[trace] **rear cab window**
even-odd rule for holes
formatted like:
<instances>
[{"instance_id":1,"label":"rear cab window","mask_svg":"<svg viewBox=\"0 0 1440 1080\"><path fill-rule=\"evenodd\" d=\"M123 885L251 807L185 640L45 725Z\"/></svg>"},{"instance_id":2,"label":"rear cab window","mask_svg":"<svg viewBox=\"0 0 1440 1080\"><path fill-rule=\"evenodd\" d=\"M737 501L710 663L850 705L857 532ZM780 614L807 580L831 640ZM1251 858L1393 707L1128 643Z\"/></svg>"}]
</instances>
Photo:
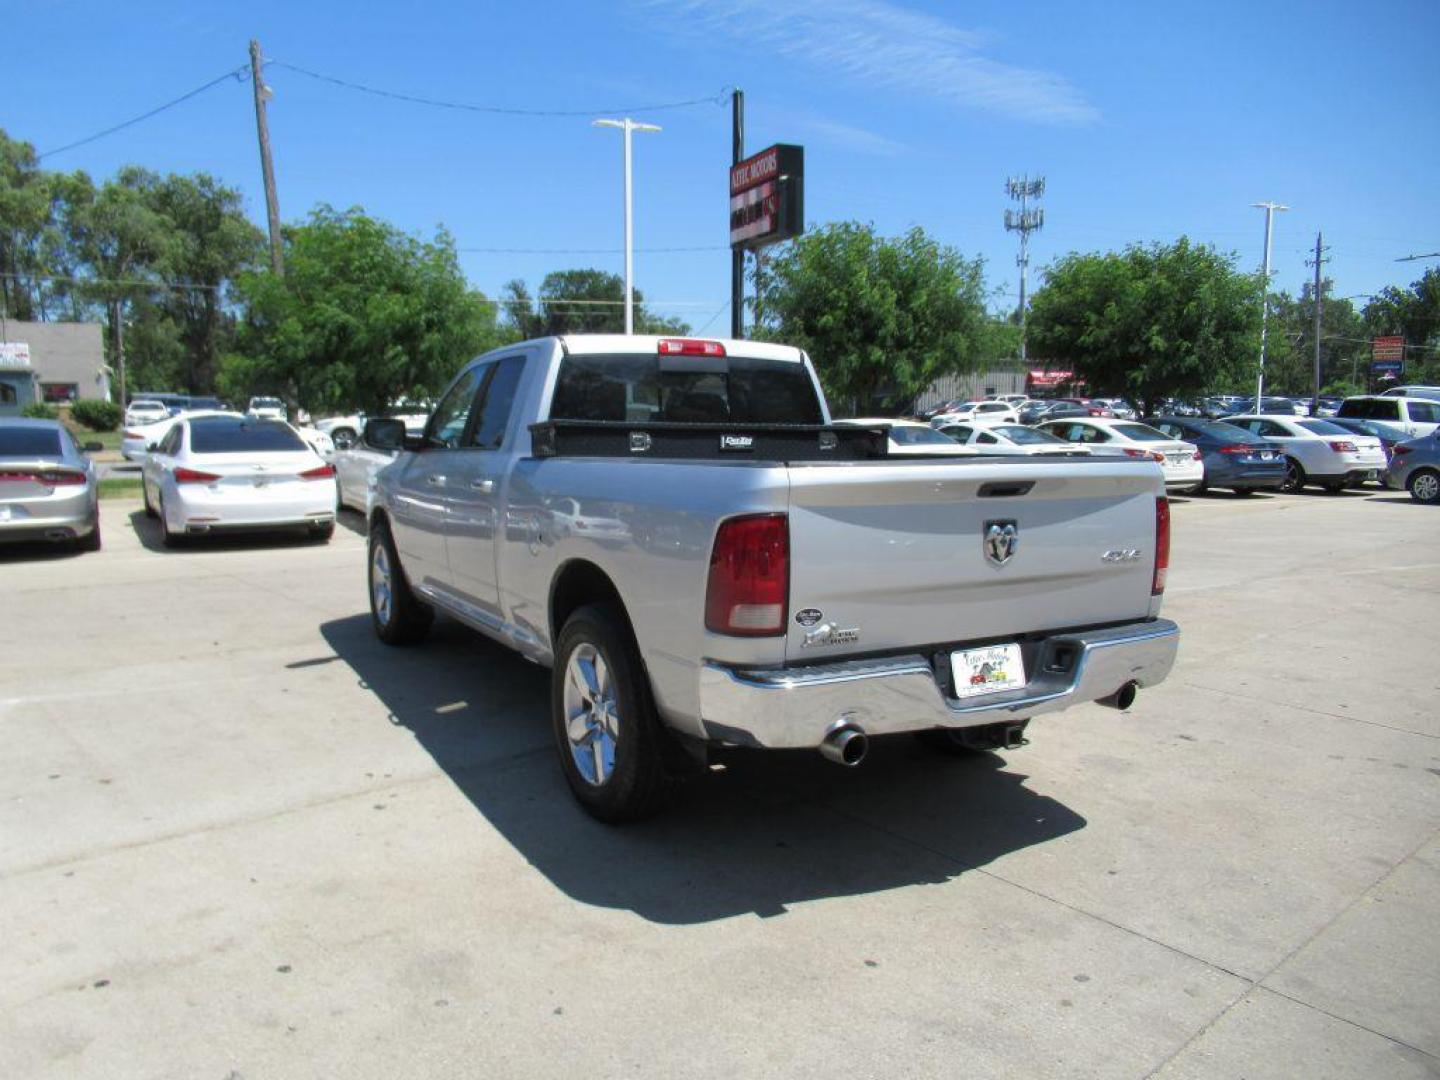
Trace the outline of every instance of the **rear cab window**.
<instances>
[{"instance_id":1,"label":"rear cab window","mask_svg":"<svg viewBox=\"0 0 1440 1080\"><path fill-rule=\"evenodd\" d=\"M806 366L799 362L738 356L704 357L619 354L615 355L567 355L560 364L550 410L550 419L625 422L646 422L820 424L823 420L819 398Z\"/></svg>"}]
</instances>

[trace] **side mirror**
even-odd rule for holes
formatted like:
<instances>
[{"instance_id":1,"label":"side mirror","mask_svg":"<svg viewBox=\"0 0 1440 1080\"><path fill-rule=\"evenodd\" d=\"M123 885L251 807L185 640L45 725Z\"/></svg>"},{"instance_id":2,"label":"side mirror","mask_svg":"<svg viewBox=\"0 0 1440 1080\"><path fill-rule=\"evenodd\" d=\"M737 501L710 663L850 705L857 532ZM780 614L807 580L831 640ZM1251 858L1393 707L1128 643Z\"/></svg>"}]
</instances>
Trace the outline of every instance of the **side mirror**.
<instances>
[{"instance_id":1,"label":"side mirror","mask_svg":"<svg viewBox=\"0 0 1440 1080\"><path fill-rule=\"evenodd\" d=\"M149 452L155 452L159 450L159 442L151 442L147 444L146 449Z\"/></svg>"},{"instance_id":2,"label":"side mirror","mask_svg":"<svg viewBox=\"0 0 1440 1080\"><path fill-rule=\"evenodd\" d=\"M85 453L94 453L103 451L103 444L97 441L91 441L83 444L82 449Z\"/></svg>"},{"instance_id":3,"label":"side mirror","mask_svg":"<svg viewBox=\"0 0 1440 1080\"><path fill-rule=\"evenodd\" d=\"M385 451L397 451L406 445L406 432L403 420L390 418L376 418L365 421L363 433L363 442L375 449Z\"/></svg>"}]
</instances>

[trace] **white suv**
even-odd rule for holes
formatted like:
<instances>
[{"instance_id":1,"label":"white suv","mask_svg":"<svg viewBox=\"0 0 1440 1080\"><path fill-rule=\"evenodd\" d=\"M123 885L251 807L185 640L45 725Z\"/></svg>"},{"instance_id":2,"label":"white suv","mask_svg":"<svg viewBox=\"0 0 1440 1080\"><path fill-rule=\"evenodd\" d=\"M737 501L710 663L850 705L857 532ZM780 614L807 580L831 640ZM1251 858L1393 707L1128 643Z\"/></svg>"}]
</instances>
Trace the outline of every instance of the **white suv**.
<instances>
[{"instance_id":1,"label":"white suv","mask_svg":"<svg viewBox=\"0 0 1440 1080\"><path fill-rule=\"evenodd\" d=\"M973 421L1019 423L1016 407L1006 401L992 400L968 402L931 420L931 426L938 428L944 424Z\"/></svg>"},{"instance_id":2,"label":"white suv","mask_svg":"<svg viewBox=\"0 0 1440 1080\"><path fill-rule=\"evenodd\" d=\"M1409 396L1367 396L1347 397L1336 412L1337 418L1381 421L1404 429L1410 438L1420 438L1432 434L1440 425L1440 402Z\"/></svg>"}]
</instances>

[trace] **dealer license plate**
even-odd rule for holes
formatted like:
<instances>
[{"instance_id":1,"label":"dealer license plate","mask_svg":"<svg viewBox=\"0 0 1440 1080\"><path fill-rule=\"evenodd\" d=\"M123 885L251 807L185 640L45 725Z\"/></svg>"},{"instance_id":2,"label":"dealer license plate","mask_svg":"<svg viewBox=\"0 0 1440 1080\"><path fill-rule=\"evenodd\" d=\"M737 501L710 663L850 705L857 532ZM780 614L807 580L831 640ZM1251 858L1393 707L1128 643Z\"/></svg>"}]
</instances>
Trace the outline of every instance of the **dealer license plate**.
<instances>
[{"instance_id":1,"label":"dealer license plate","mask_svg":"<svg viewBox=\"0 0 1440 1080\"><path fill-rule=\"evenodd\" d=\"M956 698L967 698L1021 688L1027 684L1021 648L1017 643L952 652L951 657L952 675Z\"/></svg>"}]
</instances>

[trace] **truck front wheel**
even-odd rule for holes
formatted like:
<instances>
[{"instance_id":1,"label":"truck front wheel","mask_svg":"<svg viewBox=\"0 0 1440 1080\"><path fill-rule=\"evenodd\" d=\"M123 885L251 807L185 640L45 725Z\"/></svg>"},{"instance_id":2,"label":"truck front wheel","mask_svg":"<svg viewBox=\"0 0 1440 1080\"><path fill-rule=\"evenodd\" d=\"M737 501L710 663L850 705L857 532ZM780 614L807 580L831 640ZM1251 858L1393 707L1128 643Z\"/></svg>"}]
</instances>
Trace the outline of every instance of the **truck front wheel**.
<instances>
[{"instance_id":1,"label":"truck front wheel","mask_svg":"<svg viewBox=\"0 0 1440 1080\"><path fill-rule=\"evenodd\" d=\"M388 525L382 520L377 520L371 529L369 537L368 579L373 627L380 640L389 645L407 645L419 642L427 635L433 620L433 609L418 599L408 584Z\"/></svg>"},{"instance_id":2,"label":"truck front wheel","mask_svg":"<svg viewBox=\"0 0 1440 1080\"><path fill-rule=\"evenodd\" d=\"M589 605L574 611L559 634L552 674L552 720L563 771L571 790L586 811L601 821L616 823L642 819L662 809L674 785L664 766L662 741L667 737L655 708L645 673L629 629L607 605Z\"/></svg>"}]
</instances>

